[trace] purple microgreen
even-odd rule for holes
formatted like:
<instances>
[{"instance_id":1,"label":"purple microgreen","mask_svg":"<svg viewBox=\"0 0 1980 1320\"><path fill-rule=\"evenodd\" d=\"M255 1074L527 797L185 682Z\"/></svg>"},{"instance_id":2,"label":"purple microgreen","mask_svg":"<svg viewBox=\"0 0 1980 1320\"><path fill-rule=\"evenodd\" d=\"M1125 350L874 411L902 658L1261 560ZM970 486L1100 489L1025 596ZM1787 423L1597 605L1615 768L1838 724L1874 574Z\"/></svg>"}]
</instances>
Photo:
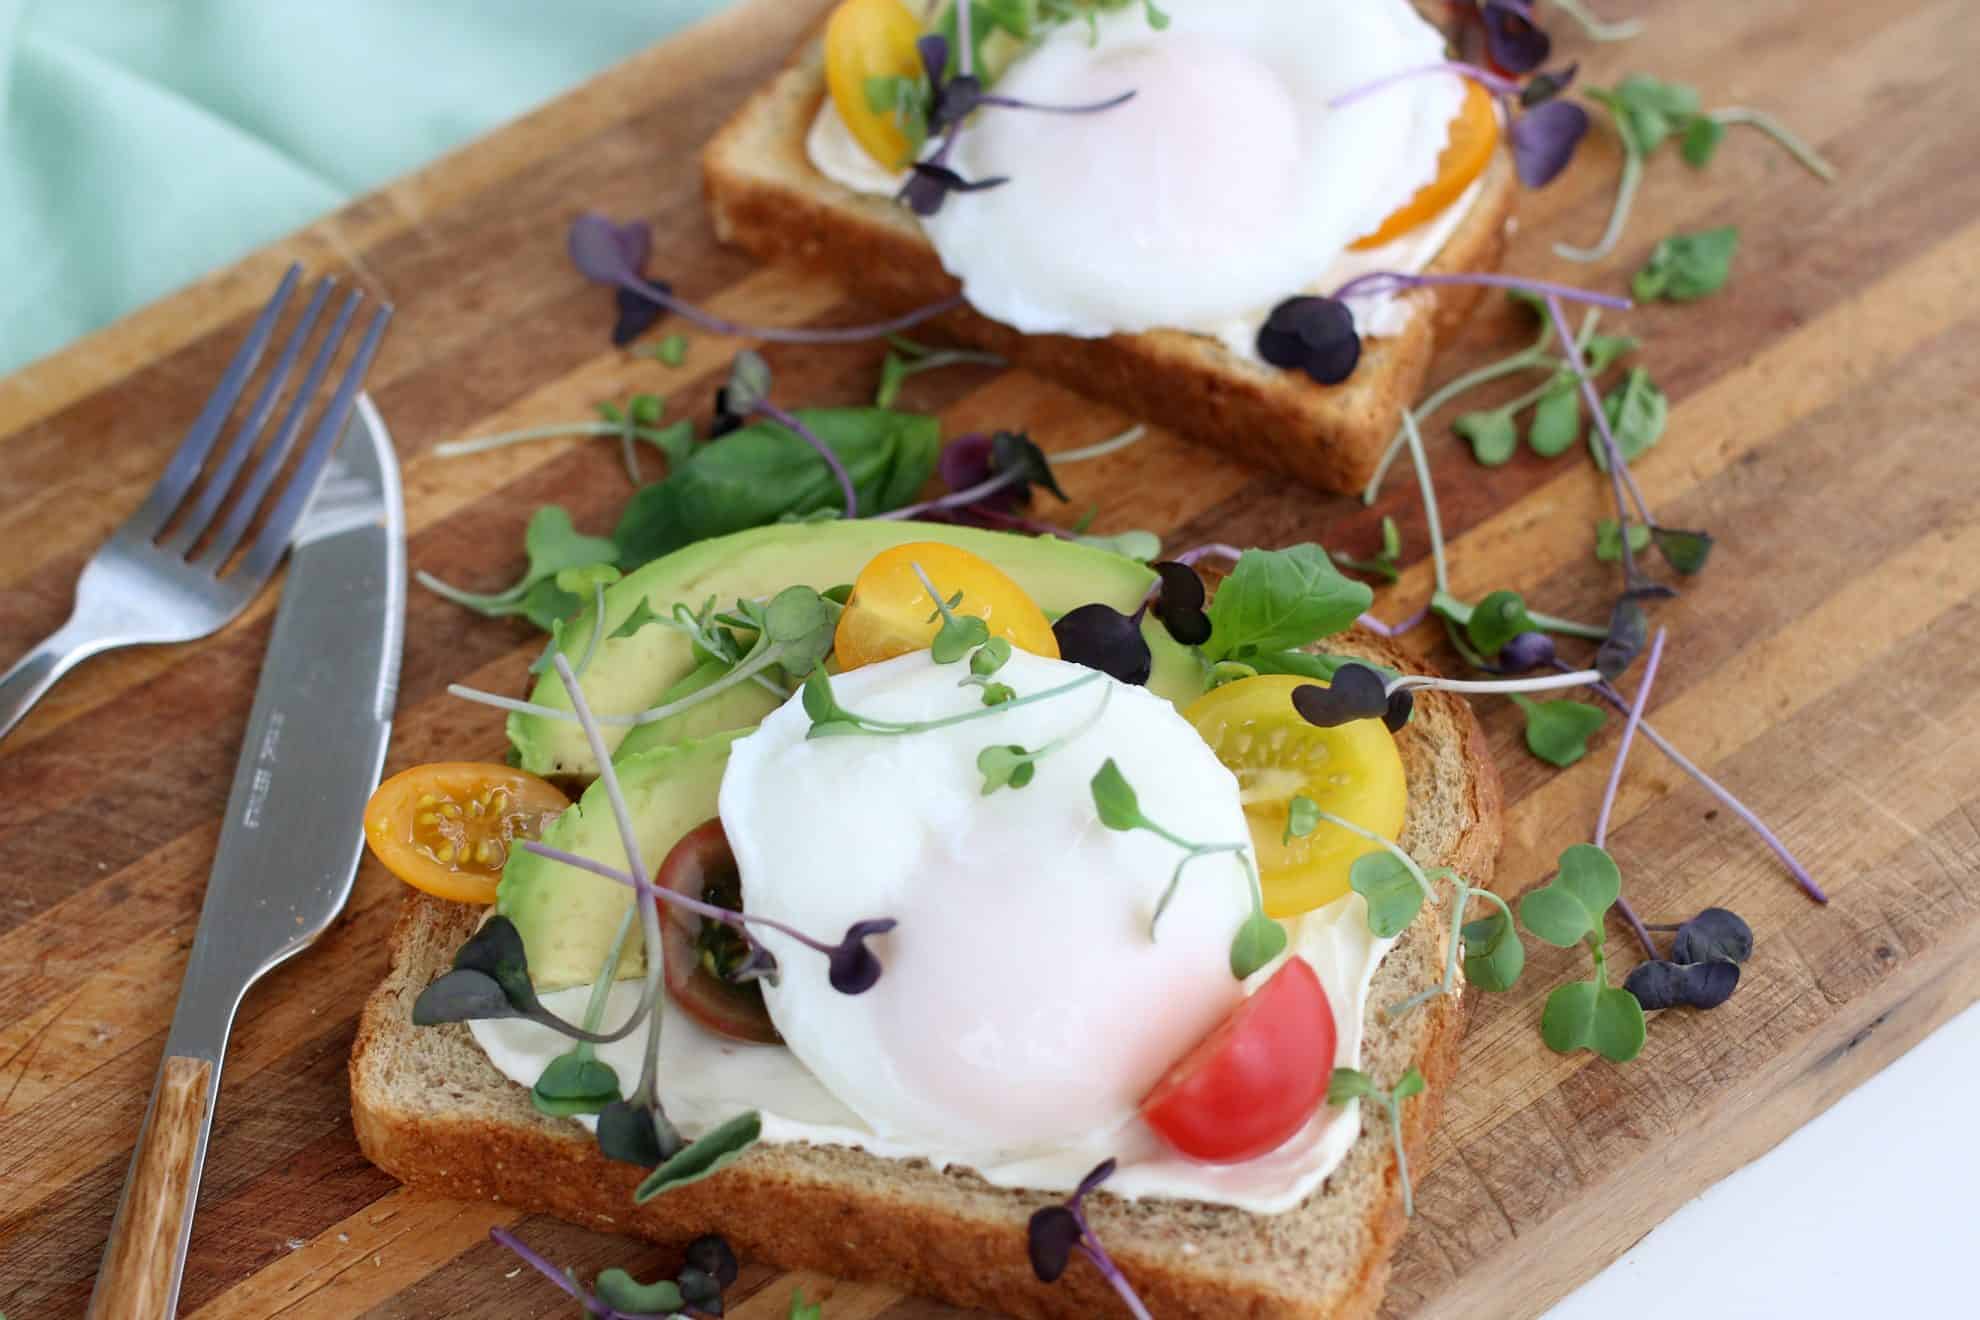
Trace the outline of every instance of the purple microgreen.
<instances>
[{"instance_id":1,"label":"purple microgreen","mask_svg":"<svg viewBox=\"0 0 1980 1320\"><path fill-rule=\"evenodd\" d=\"M1152 653L1139 625L1139 611L1134 615L1124 614L1101 602L1079 606L1063 615L1051 625L1063 660L1097 670L1131 686L1146 686L1152 673Z\"/></svg>"},{"instance_id":2,"label":"purple microgreen","mask_svg":"<svg viewBox=\"0 0 1980 1320\"><path fill-rule=\"evenodd\" d=\"M1653 958L1632 969L1622 986L1645 1011L1656 1011L1679 1006L1693 1007L1703 1010L1715 1008L1730 998L1739 983L1741 968L1736 964L1725 962L1678 963L1674 961Z\"/></svg>"},{"instance_id":3,"label":"purple microgreen","mask_svg":"<svg viewBox=\"0 0 1980 1320\"><path fill-rule=\"evenodd\" d=\"M1150 1320L1150 1313L1106 1251L1084 1213L1083 1199L1114 1173L1117 1164L1111 1157L1093 1168L1065 1202L1041 1208L1032 1215L1028 1225L1028 1253L1036 1278L1048 1284L1059 1280L1069 1266L1074 1249L1084 1255L1107 1280L1136 1320Z\"/></svg>"},{"instance_id":4,"label":"purple microgreen","mask_svg":"<svg viewBox=\"0 0 1980 1320\"><path fill-rule=\"evenodd\" d=\"M643 272L650 256L652 243L651 225L637 220L618 225L599 213L584 213L571 227L568 237L569 256L579 273L593 282L618 285L624 272Z\"/></svg>"},{"instance_id":5,"label":"purple microgreen","mask_svg":"<svg viewBox=\"0 0 1980 1320\"><path fill-rule=\"evenodd\" d=\"M1321 384L1339 384L1350 377L1359 361L1363 347L1350 310L1340 299L1303 295L1284 300L1275 307L1257 335L1256 347L1260 357L1270 365L1302 371Z\"/></svg>"},{"instance_id":6,"label":"purple microgreen","mask_svg":"<svg viewBox=\"0 0 1980 1320\"><path fill-rule=\"evenodd\" d=\"M1377 554L1365 559L1356 558L1338 550L1331 553L1334 561L1344 568L1378 577L1390 583L1399 580L1401 568L1401 541L1399 529L1393 518L1385 515L1380 523L1381 544Z\"/></svg>"},{"instance_id":7,"label":"purple microgreen","mask_svg":"<svg viewBox=\"0 0 1980 1320\"><path fill-rule=\"evenodd\" d=\"M930 217L939 212L949 195L957 193L965 194L989 190L1009 183L1009 176L992 176L975 180L968 179L943 163L933 160L916 162L911 166L911 177L901 190L900 198L917 216Z\"/></svg>"},{"instance_id":8,"label":"purple microgreen","mask_svg":"<svg viewBox=\"0 0 1980 1320\"><path fill-rule=\"evenodd\" d=\"M623 1100L616 1100L604 1107L597 1116L596 1137L599 1152L609 1159L649 1169L658 1165L682 1148L686 1143L662 1111Z\"/></svg>"},{"instance_id":9,"label":"purple microgreen","mask_svg":"<svg viewBox=\"0 0 1980 1320\"><path fill-rule=\"evenodd\" d=\"M1641 607L1631 595L1625 594L1617 600L1612 610L1608 634L1598 648L1594 663L1603 680L1612 682L1631 667L1648 638L1648 621Z\"/></svg>"},{"instance_id":10,"label":"purple microgreen","mask_svg":"<svg viewBox=\"0 0 1980 1320\"><path fill-rule=\"evenodd\" d=\"M1328 103L1329 110L1337 111L1388 88L1421 77L1435 75L1458 76L1477 83L1497 97L1517 97L1522 89L1518 80L1475 64L1456 61L1438 61L1401 70L1352 88L1331 98Z\"/></svg>"},{"instance_id":11,"label":"purple microgreen","mask_svg":"<svg viewBox=\"0 0 1980 1320\"><path fill-rule=\"evenodd\" d=\"M904 520L958 514L995 522L1006 507L1027 503L1033 485L1042 485L1061 500L1066 499L1052 468L1097 459L1136 444L1146 433L1146 427L1139 424L1096 444L1048 456L1023 433L1001 431L987 439L978 435L965 435L950 444L939 461L944 481L955 487L960 480L971 482L943 496L873 516L882 520ZM1071 538L1063 529L1020 521L1025 529Z\"/></svg>"},{"instance_id":12,"label":"purple microgreen","mask_svg":"<svg viewBox=\"0 0 1980 1320\"><path fill-rule=\"evenodd\" d=\"M1498 288L1599 306L1613 310L1628 310L1633 306L1629 299L1573 286L1523 277L1480 272L1437 273L1432 272L1374 271L1359 275L1337 289L1332 296L1337 299L1400 292L1418 288L1456 285ZM1571 343L1572 339L1563 337L1562 343Z\"/></svg>"},{"instance_id":13,"label":"purple microgreen","mask_svg":"<svg viewBox=\"0 0 1980 1320\"><path fill-rule=\"evenodd\" d=\"M1526 74L1543 64L1551 52L1551 38L1535 23L1528 0L1486 0L1479 9L1487 48L1493 63L1513 74Z\"/></svg>"},{"instance_id":14,"label":"purple microgreen","mask_svg":"<svg viewBox=\"0 0 1980 1320\"><path fill-rule=\"evenodd\" d=\"M618 233L622 228L596 212L585 212L574 221L569 232L568 248L575 266L590 280L632 292L710 332L731 337L783 343L832 344L864 342L904 331L964 305L960 294L883 321L861 326L818 328L751 327L716 315L675 296L668 287L645 280L640 266L628 260L629 253Z\"/></svg>"},{"instance_id":15,"label":"purple microgreen","mask_svg":"<svg viewBox=\"0 0 1980 1320\"><path fill-rule=\"evenodd\" d=\"M1206 592L1202 580L1191 566L1175 561L1165 561L1152 565L1159 579L1159 587L1151 610L1174 640L1183 646L1196 646L1208 641L1212 630L1210 617L1205 611Z\"/></svg>"},{"instance_id":16,"label":"purple microgreen","mask_svg":"<svg viewBox=\"0 0 1980 1320\"><path fill-rule=\"evenodd\" d=\"M1371 613L1364 613L1356 619L1359 625L1380 636L1393 639L1412 631L1429 617L1430 609L1427 605L1394 624L1387 623Z\"/></svg>"},{"instance_id":17,"label":"purple microgreen","mask_svg":"<svg viewBox=\"0 0 1980 1320\"><path fill-rule=\"evenodd\" d=\"M1500 671L1509 675L1516 675L1552 665L1556 658L1555 644L1547 633L1535 630L1516 633L1498 650L1497 661Z\"/></svg>"},{"instance_id":18,"label":"purple microgreen","mask_svg":"<svg viewBox=\"0 0 1980 1320\"><path fill-rule=\"evenodd\" d=\"M719 922L738 932L755 949L762 947L751 928L763 925L826 957L832 968L830 982L847 995L861 993L878 979L879 960L864 945L864 940L891 930L898 924L891 918L856 921L837 944L829 944L779 920L762 915L740 912L656 885L628 871L534 840L522 840L518 845L522 850L634 889L638 895L694 913L707 921ZM841 985L842 980L859 988L850 990Z\"/></svg>"},{"instance_id":19,"label":"purple microgreen","mask_svg":"<svg viewBox=\"0 0 1980 1320\"><path fill-rule=\"evenodd\" d=\"M626 347L655 325L667 312L666 306L644 292L621 286L614 290L615 319L609 337L615 347ZM651 281L651 288L668 297L672 296L672 285L665 281Z\"/></svg>"},{"instance_id":20,"label":"purple microgreen","mask_svg":"<svg viewBox=\"0 0 1980 1320\"><path fill-rule=\"evenodd\" d=\"M722 400L722 409L740 418L761 414L795 434L814 450L828 467L842 494L843 516L849 519L858 517L858 494L850 474L837 453L799 418L772 402L769 397L773 379L767 362L753 350L743 350L736 355Z\"/></svg>"},{"instance_id":21,"label":"purple microgreen","mask_svg":"<svg viewBox=\"0 0 1980 1320\"><path fill-rule=\"evenodd\" d=\"M1578 64L1570 64L1560 69L1535 73L1519 91L1519 101L1522 109L1530 110L1562 95L1572 84L1578 73Z\"/></svg>"},{"instance_id":22,"label":"purple microgreen","mask_svg":"<svg viewBox=\"0 0 1980 1320\"><path fill-rule=\"evenodd\" d=\"M1305 721L1318 727L1335 727L1363 719L1384 718L1389 711L1389 694L1381 676L1363 664L1346 664L1337 669L1330 684L1323 686L1316 684L1302 685L1294 689L1291 700L1295 709Z\"/></svg>"},{"instance_id":23,"label":"purple microgreen","mask_svg":"<svg viewBox=\"0 0 1980 1320\"><path fill-rule=\"evenodd\" d=\"M1237 547L1222 543L1206 543L1188 549L1174 557L1175 562L1193 566L1202 560L1208 558L1223 558L1234 562L1242 557L1243 552Z\"/></svg>"},{"instance_id":24,"label":"purple microgreen","mask_svg":"<svg viewBox=\"0 0 1980 1320\"><path fill-rule=\"evenodd\" d=\"M1624 726L1598 811L1593 840L1597 848L1605 848L1611 815L1628 754L1648 703L1667 637L1667 631L1660 627L1651 642L1643 674L1634 697L1629 706ZM1651 959L1659 956L1649 933L1627 900L1619 896L1616 902L1617 909L1631 926Z\"/></svg>"},{"instance_id":25,"label":"purple microgreen","mask_svg":"<svg viewBox=\"0 0 1980 1320\"><path fill-rule=\"evenodd\" d=\"M733 1252L722 1238L711 1234L699 1239L688 1248L687 1261L675 1278L642 1285L623 1269L612 1268L599 1272L591 1294L579 1287L571 1270L560 1269L505 1227L490 1229L491 1238L580 1304L584 1314L608 1320L671 1320L689 1308L699 1313L722 1314L723 1292L738 1277ZM701 1262L717 1265L715 1270L705 1269Z\"/></svg>"},{"instance_id":26,"label":"purple microgreen","mask_svg":"<svg viewBox=\"0 0 1980 1320\"><path fill-rule=\"evenodd\" d=\"M1517 175L1530 190L1545 187L1565 170L1590 127L1590 118L1585 108L1570 100L1546 100L1512 119L1509 131Z\"/></svg>"},{"instance_id":27,"label":"purple microgreen","mask_svg":"<svg viewBox=\"0 0 1980 1320\"><path fill-rule=\"evenodd\" d=\"M1673 946L1673 958L1680 963L1695 963L1713 961L1744 963L1753 951L1754 939L1750 925L1728 909L1713 907L1705 909L1689 920L1678 925Z\"/></svg>"},{"instance_id":28,"label":"purple microgreen","mask_svg":"<svg viewBox=\"0 0 1980 1320\"><path fill-rule=\"evenodd\" d=\"M1730 791L1684 755L1677 747L1645 721L1640 723L1641 733L1681 771L1696 781L1746 825L1781 862L1799 886L1815 901L1825 904L1829 901L1825 891L1779 838L1758 816ZM1627 711L1629 702L1607 681L1590 685L1592 691L1618 711Z\"/></svg>"}]
</instances>

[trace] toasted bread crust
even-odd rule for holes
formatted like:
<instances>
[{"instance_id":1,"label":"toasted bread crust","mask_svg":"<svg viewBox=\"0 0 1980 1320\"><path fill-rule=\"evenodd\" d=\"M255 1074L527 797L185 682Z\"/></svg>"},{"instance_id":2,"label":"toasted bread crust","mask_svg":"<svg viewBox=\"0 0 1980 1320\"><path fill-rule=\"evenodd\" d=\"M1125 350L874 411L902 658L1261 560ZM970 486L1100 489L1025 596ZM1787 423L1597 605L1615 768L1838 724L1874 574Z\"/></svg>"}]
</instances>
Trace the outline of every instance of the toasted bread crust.
<instances>
[{"instance_id":1,"label":"toasted bread crust","mask_svg":"<svg viewBox=\"0 0 1980 1320\"><path fill-rule=\"evenodd\" d=\"M1052 1195L993 1188L969 1172L938 1173L921 1161L892 1161L841 1147L757 1147L720 1174L635 1207L631 1196L641 1171L606 1160L577 1124L536 1114L524 1090L498 1075L463 1027L417 1028L409 1020L413 1001L472 930L482 910L412 894L394 932L392 972L364 1007L350 1065L354 1119L359 1144L370 1160L416 1190L458 1199L492 1199L597 1228L671 1242L718 1230L746 1255L788 1267L882 1280L915 1292L1025 1317L1064 1318L1109 1314L1119 1305L1096 1272L1080 1266L1049 1287L1032 1277L1025 1248L1025 1220ZM1380 1304L1391 1252L1404 1227L1400 1184L1386 1126L1376 1115L1323 1188L1286 1215L1264 1216L1200 1202L1125 1201L1101 1193L1088 1203L1096 1228L1155 1315L1328 1318L1372 1315ZM1469 706L1448 694L1428 693L1398 741L1412 778L1410 842L1430 827L1415 818L1435 814L1445 843L1421 860L1452 866L1481 884L1490 880L1500 838L1500 788ZM1365 1065L1386 1081L1414 1063L1426 1076L1428 1093L1405 1110L1405 1140L1417 1168L1455 1063L1464 1023L1463 997L1453 994L1396 1023L1370 1016ZM1401 998L1442 969L1449 911L1430 904L1378 970L1372 1003ZM1402 658L1389 644L1358 635L1348 648L1392 664Z\"/></svg>"},{"instance_id":2,"label":"toasted bread crust","mask_svg":"<svg viewBox=\"0 0 1980 1320\"><path fill-rule=\"evenodd\" d=\"M1351 380L1335 387L1238 357L1210 339L1171 330L1096 339L1023 335L964 307L934 322L946 333L1095 398L1326 490L1358 491L1371 476L1409 401L1419 393L1438 341L1462 325L1484 293L1476 286L1445 286L1404 294L1420 309L1400 335L1369 341ZM860 196L817 173L805 152L805 135L825 92L816 43L804 46L778 76L756 92L703 150L704 184L717 236L762 259L855 273L859 295L894 311L926 306L960 291L911 217L891 200ZM1517 191L1510 161L1501 151L1468 215L1429 268L1438 273L1497 269Z\"/></svg>"}]
</instances>

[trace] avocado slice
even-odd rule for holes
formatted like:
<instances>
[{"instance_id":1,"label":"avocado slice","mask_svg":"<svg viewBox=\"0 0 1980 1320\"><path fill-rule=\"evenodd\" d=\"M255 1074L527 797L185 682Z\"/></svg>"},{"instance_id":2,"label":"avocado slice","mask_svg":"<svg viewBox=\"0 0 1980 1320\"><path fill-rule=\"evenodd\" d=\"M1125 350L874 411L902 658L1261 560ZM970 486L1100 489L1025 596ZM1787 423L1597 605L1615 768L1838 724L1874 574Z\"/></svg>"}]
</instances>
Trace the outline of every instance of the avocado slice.
<instances>
[{"instance_id":1,"label":"avocado slice","mask_svg":"<svg viewBox=\"0 0 1980 1320\"><path fill-rule=\"evenodd\" d=\"M497 888L496 912L511 918L522 938L532 980L539 992L591 983L597 977L634 895L631 888L519 849L512 851ZM718 814L719 789L731 746L746 730L732 731L613 760L645 866L655 870L683 835ZM544 832L542 842L623 869L627 856L604 785L595 783ZM644 974L643 941L631 940L617 972L621 978Z\"/></svg>"},{"instance_id":2,"label":"avocado slice","mask_svg":"<svg viewBox=\"0 0 1980 1320\"><path fill-rule=\"evenodd\" d=\"M605 635L582 682L589 704L600 714L629 714L653 707L698 670L689 640L675 629L654 623L622 638L610 637L642 600L664 618L677 602L697 610L711 598L725 608L741 597L766 598L795 583L823 590L853 581L871 557L897 544L935 540L970 550L994 564L1016 581L1052 617L1096 600L1128 613L1136 609L1156 577L1147 566L1126 556L1061 539L906 521L854 520L804 524L775 524L701 541L647 564L608 588L603 601ZM597 772L583 731L572 721L512 713L507 727L519 766L545 777L589 781ZM768 709L773 696L750 684L654 728L665 732L639 732L638 749L723 727L755 724ZM1155 659L1150 689L1183 705L1203 691L1197 660L1149 617L1143 627ZM571 705L557 674L541 677L529 700L567 711ZM586 652L593 624L589 608L566 625L566 646L573 654ZM627 729L606 727L608 749L629 740Z\"/></svg>"}]
</instances>

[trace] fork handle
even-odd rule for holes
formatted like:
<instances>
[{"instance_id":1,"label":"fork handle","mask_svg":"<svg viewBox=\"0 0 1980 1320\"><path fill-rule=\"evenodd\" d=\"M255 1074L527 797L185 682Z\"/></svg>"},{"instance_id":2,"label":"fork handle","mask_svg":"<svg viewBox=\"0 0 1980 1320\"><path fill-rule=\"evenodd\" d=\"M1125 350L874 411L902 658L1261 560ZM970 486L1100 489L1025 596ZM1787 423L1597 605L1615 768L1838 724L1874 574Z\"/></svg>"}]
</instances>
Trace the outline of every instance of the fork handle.
<instances>
[{"instance_id":1,"label":"fork handle","mask_svg":"<svg viewBox=\"0 0 1980 1320\"><path fill-rule=\"evenodd\" d=\"M219 1072L213 1060L171 1055L164 1060L87 1313L88 1320L169 1320L174 1311L198 1187L201 1159L212 1119Z\"/></svg>"},{"instance_id":2,"label":"fork handle","mask_svg":"<svg viewBox=\"0 0 1980 1320\"><path fill-rule=\"evenodd\" d=\"M64 624L0 676L0 740L4 739L38 701L64 675L80 661L120 643L105 634L99 620L87 618L80 609Z\"/></svg>"}]
</instances>

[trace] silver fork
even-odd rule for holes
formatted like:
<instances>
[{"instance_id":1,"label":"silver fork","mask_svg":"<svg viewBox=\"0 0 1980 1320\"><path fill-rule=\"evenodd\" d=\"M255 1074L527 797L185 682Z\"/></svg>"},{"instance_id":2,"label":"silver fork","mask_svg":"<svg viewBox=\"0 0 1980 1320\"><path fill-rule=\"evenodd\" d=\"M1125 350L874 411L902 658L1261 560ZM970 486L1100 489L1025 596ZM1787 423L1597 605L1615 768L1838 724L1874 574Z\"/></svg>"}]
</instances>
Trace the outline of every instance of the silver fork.
<instances>
[{"instance_id":1,"label":"silver fork","mask_svg":"<svg viewBox=\"0 0 1980 1320\"><path fill-rule=\"evenodd\" d=\"M275 430L223 519L215 520L240 478L328 301L335 281L322 278L197 498L187 499L246 389L300 278L300 266L290 266L146 500L86 564L77 585L75 606L68 621L0 676L0 740L72 666L103 651L137 644L183 642L210 635L243 612L275 572L324 472L393 310L389 303L378 306L287 482L274 487L364 295L354 288L342 302ZM263 506L267 519L232 568L227 567Z\"/></svg>"}]
</instances>

